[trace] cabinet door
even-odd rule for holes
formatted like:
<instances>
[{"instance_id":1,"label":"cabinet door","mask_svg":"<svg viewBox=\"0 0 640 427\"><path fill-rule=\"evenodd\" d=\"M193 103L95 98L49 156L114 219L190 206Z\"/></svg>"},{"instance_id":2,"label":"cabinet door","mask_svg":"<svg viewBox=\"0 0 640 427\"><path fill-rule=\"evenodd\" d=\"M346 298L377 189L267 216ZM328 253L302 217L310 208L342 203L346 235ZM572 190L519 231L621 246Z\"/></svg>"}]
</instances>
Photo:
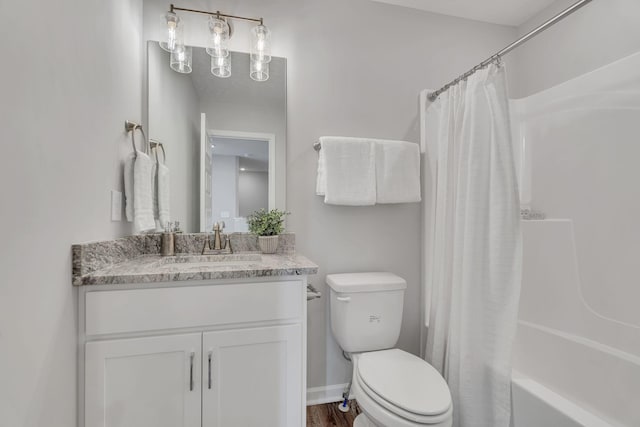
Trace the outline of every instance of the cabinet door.
<instances>
[{"instance_id":1,"label":"cabinet door","mask_svg":"<svg viewBox=\"0 0 640 427\"><path fill-rule=\"evenodd\" d=\"M205 333L203 337L203 427L299 427L305 424L302 394L302 337L300 325L282 326L235 330Z\"/></svg>"},{"instance_id":2,"label":"cabinet door","mask_svg":"<svg viewBox=\"0 0 640 427\"><path fill-rule=\"evenodd\" d=\"M180 335L150 337L92 342L86 343L85 364L85 427L201 427L201 333Z\"/></svg>"}]
</instances>

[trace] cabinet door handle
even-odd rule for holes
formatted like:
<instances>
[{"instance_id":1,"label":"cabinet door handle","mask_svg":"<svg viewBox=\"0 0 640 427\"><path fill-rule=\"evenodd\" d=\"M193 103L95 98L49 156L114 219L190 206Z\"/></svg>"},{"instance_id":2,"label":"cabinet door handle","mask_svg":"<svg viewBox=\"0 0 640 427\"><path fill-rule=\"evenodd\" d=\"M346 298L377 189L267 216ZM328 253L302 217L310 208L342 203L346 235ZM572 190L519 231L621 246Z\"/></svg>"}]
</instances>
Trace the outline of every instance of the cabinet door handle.
<instances>
[{"instance_id":1,"label":"cabinet door handle","mask_svg":"<svg viewBox=\"0 0 640 427\"><path fill-rule=\"evenodd\" d=\"M193 391L194 389L194 381L193 372L194 364L195 352L191 352L190 355L190 391Z\"/></svg>"},{"instance_id":2,"label":"cabinet door handle","mask_svg":"<svg viewBox=\"0 0 640 427\"><path fill-rule=\"evenodd\" d=\"M212 387L212 352L211 350L208 354L208 389L211 389Z\"/></svg>"}]
</instances>

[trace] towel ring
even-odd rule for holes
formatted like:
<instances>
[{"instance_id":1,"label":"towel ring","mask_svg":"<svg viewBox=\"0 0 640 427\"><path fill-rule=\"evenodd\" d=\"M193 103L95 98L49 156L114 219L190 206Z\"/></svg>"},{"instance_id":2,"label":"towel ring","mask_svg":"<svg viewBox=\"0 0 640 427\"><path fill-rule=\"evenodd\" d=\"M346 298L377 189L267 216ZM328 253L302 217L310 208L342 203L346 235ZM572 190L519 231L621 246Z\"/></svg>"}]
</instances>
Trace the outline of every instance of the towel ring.
<instances>
[{"instance_id":1,"label":"towel ring","mask_svg":"<svg viewBox=\"0 0 640 427\"><path fill-rule=\"evenodd\" d=\"M142 151L146 154L150 154L150 146L145 133L141 125L127 120L125 123L125 129L127 132L131 132L131 137L132 145L134 153L134 157L137 158L138 152L135 142L135 131L139 129L143 137L144 151Z\"/></svg>"},{"instance_id":2,"label":"towel ring","mask_svg":"<svg viewBox=\"0 0 640 427\"><path fill-rule=\"evenodd\" d=\"M162 151L163 160L162 164L166 164L166 154L163 143L160 142L156 140L150 139L149 141L150 149L153 150L155 149L155 153L156 163L160 164L159 163L158 154L158 148L159 146Z\"/></svg>"}]
</instances>

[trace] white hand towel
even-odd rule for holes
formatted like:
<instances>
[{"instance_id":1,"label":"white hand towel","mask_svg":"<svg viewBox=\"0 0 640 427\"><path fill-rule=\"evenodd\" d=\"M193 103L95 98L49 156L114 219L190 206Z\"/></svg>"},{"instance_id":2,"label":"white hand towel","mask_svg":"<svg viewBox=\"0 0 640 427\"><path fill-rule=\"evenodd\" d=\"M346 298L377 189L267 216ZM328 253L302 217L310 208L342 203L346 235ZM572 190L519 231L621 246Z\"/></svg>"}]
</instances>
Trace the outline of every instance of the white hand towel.
<instances>
[{"instance_id":1,"label":"white hand towel","mask_svg":"<svg viewBox=\"0 0 640 427\"><path fill-rule=\"evenodd\" d=\"M134 180L133 184L134 188L133 192L134 196L134 229L137 233L151 230L155 230L156 225L154 220L152 188L152 172L153 162L147 154L138 151L134 164Z\"/></svg>"},{"instance_id":2,"label":"white hand towel","mask_svg":"<svg viewBox=\"0 0 640 427\"><path fill-rule=\"evenodd\" d=\"M321 146L321 155L325 157L323 161L325 186L324 188L325 198L324 202L328 204L356 206L363 206L374 205L376 201L375 158L376 145L371 139L338 137L324 137L320 138ZM323 190L322 185L319 190Z\"/></svg>"},{"instance_id":3,"label":"white hand towel","mask_svg":"<svg viewBox=\"0 0 640 427\"><path fill-rule=\"evenodd\" d=\"M320 149L319 153L318 162L317 174L316 187L316 194L320 196L324 196L326 192L326 160L325 153L327 152ZM321 141L326 138L320 138L320 142Z\"/></svg>"},{"instance_id":4,"label":"white hand towel","mask_svg":"<svg viewBox=\"0 0 640 427\"><path fill-rule=\"evenodd\" d=\"M134 172L135 154L131 153L125 160L124 169L124 179L125 201L125 209L126 217L127 221L132 222L134 219Z\"/></svg>"},{"instance_id":5,"label":"white hand towel","mask_svg":"<svg viewBox=\"0 0 640 427\"><path fill-rule=\"evenodd\" d=\"M157 163L157 191L158 219L163 230L170 219L170 174L169 169L165 164Z\"/></svg>"},{"instance_id":6,"label":"white hand towel","mask_svg":"<svg viewBox=\"0 0 640 427\"><path fill-rule=\"evenodd\" d=\"M151 177L152 175L152 195L153 215L155 220L159 220L158 205L158 187L157 189L158 181L157 174L158 169L157 166L158 164L157 161L153 163L152 168Z\"/></svg>"},{"instance_id":7,"label":"white hand towel","mask_svg":"<svg viewBox=\"0 0 640 427\"><path fill-rule=\"evenodd\" d=\"M377 194L376 201L381 204L390 203L409 203L421 201L420 178L420 152L418 144L402 141L376 140L376 184Z\"/></svg>"}]
</instances>

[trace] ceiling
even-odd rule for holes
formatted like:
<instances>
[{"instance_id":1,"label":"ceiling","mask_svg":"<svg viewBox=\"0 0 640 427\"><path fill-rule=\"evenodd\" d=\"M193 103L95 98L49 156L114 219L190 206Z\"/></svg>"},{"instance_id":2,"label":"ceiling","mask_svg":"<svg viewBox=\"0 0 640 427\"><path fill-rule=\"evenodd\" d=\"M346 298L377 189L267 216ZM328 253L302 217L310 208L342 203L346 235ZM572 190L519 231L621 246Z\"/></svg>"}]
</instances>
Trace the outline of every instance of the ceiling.
<instances>
[{"instance_id":1,"label":"ceiling","mask_svg":"<svg viewBox=\"0 0 640 427\"><path fill-rule=\"evenodd\" d=\"M371 0L377 2L412 8L446 15L498 24L513 26L519 26L554 2L556 0Z\"/></svg>"}]
</instances>

